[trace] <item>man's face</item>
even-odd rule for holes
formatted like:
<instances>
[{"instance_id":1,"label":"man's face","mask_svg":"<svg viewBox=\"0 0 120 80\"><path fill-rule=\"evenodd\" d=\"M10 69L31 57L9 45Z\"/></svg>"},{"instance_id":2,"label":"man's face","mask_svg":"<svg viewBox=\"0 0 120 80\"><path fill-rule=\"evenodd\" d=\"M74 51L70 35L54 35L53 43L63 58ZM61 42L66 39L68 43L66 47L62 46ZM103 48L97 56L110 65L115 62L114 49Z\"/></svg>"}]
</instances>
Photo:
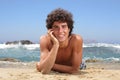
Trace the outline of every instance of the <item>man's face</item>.
<instances>
[{"instance_id":1,"label":"man's face","mask_svg":"<svg viewBox=\"0 0 120 80\"><path fill-rule=\"evenodd\" d=\"M68 27L67 23L65 22L55 21L53 24L52 28L53 32L53 34L57 39L59 42L63 42L64 41L68 38L70 30Z\"/></svg>"}]
</instances>

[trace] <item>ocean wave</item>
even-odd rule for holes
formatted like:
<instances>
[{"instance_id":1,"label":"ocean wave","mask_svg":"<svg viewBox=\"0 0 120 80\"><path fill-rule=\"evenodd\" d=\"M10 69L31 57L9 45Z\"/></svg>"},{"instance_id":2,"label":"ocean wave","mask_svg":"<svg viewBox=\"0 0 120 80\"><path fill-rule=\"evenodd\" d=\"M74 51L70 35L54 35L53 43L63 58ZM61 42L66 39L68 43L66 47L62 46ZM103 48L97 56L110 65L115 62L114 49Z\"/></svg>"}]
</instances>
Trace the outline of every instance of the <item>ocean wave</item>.
<instances>
[{"instance_id":1,"label":"ocean wave","mask_svg":"<svg viewBox=\"0 0 120 80\"><path fill-rule=\"evenodd\" d=\"M33 50L37 48L39 48L39 44L30 44L26 45L16 44L10 44L8 45L4 44L0 44L0 49L4 49L13 48L20 48L21 47L29 50Z\"/></svg>"},{"instance_id":2,"label":"ocean wave","mask_svg":"<svg viewBox=\"0 0 120 80\"><path fill-rule=\"evenodd\" d=\"M83 47L110 47L119 48L120 50L120 44L115 44L103 43L90 43L88 44L83 44Z\"/></svg>"},{"instance_id":3,"label":"ocean wave","mask_svg":"<svg viewBox=\"0 0 120 80\"><path fill-rule=\"evenodd\" d=\"M28 44L24 45L20 44L8 44L10 45L6 44L8 45L4 44L0 44L0 49L11 48L13 48L24 47L28 49L32 49L39 48L40 45L38 44ZM116 44L102 43L89 43L87 44L83 43L83 47L111 47L120 48L120 44Z\"/></svg>"},{"instance_id":4,"label":"ocean wave","mask_svg":"<svg viewBox=\"0 0 120 80\"><path fill-rule=\"evenodd\" d=\"M85 57L84 56L83 61L88 62L105 62L103 61L112 62L120 62L120 56L119 58L113 57L106 58L98 57L90 58L92 57Z\"/></svg>"},{"instance_id":5,"label":"ocean wave","mask_svg":"<svg viewBox=\"0 0 120 80\"><path fill-rule=\"evenodd\" d=\"M83 58L86 60L92 59L96 59L98 60L94 60L92 61L97 61L101 60L106 61L120 61L120 44L116 44L100 43L93 43L85 44L84 42L83 47ZM4 44L0 44L0 58L9 58L9 57L17 59L24 62L29 61L27 62L32 61L38 61L40 57L40 51L39 46L41 45L37 44L31 44L27 45L17 44L13 45L13 44L8 45Z\"/></svg>"}]
</instances>

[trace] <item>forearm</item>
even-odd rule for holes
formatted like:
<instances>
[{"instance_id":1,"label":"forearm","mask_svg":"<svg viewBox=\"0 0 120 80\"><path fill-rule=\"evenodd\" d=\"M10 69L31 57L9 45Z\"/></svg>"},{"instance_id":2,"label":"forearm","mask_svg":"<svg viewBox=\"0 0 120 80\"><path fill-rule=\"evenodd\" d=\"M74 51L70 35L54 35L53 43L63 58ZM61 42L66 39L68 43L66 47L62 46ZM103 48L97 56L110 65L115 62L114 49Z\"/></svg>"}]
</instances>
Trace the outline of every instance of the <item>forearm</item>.
<instances>
[{"instance_id":1,"label":"forearm","mask_svg":"<svg viewBox=\"0 0 120 80\"><path fill-rule=\"evenodd\" d=\"M41 71L43 73L48 73L51 69L53 66L55 62L56 57L59 46L57 45L53 45L52 49L51 50L48 54L48 55L44 60L40 61L40 65L42 66Z\"/></svg>"},{"instance_id":2,"label":"forearm","mask_svg":"<svg viewBox=\"0 0 120 80\"><path fill-rule=\"evenodd\" d=\"M66 73L71 73L69 74L73 73L77 73L79 68L75 68L71 66L63 65L58 64L54 64L53 68L52 69L56 71Z\"/></svg>"}]
</instances>

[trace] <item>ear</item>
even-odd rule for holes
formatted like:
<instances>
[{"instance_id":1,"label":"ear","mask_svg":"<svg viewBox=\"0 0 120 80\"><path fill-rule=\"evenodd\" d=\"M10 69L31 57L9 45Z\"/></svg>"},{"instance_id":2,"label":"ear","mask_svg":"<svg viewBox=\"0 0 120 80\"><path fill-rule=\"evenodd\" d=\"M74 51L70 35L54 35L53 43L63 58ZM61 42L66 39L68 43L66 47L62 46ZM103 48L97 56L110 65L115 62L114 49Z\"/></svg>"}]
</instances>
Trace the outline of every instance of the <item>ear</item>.
<instances>
[{"instance_id":1,"label":"ear","mask_svg":"<svg viewBox=\"0 0 120 80\"><path fill-rule=\"evenodd\" d=\"M70 36L70 28L68 28L68 32Z\"/></svg>"},{"instance_id":2,"label":"ear","mask_svg":"<svg viewBox=\"0 0 120 80\"><path fill-rule=\"evenodd\" d=\"M68 28L68 29L70 33L70 28Z\"/></svg>"},{"instance_id":3,"label":"ear","mask_svg":"<svg viewBox=\"0 0 120 80\"><path fill-rule=\"evenodd\" d=\"M68 28L69 34L70 32L70 28Z\"/></svg>"}]
</instances>

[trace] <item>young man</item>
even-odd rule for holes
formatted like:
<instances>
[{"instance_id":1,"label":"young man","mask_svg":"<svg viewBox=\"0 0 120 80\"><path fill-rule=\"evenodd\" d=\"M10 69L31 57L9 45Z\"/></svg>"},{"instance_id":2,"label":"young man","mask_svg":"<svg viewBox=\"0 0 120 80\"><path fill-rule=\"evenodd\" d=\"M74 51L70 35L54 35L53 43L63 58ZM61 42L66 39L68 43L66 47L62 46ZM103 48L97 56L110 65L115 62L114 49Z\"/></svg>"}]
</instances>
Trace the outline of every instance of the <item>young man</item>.
<instances>
[{"instance_id":1,"label":"young man","mask_svg":"<svg viewBox=\"0 0 120 80\"><path fill-rule=\"evenodd\" d=\"M41 35L40 42L40 52L41 50L40 62L38 62L36 66L38 71L42 72L44 74L48 73L52 70L60 72L70 73L74 73L78 72L80 65L82 62L82 47L83 41L80 35L73 34L71 33L73 28L73 23L74 23L72 18L72 14L64 9L58 8L50 13L47 17L46 22L46 26L48 30L47 34L42 36Z\"/></svg>"}]
</instances>

